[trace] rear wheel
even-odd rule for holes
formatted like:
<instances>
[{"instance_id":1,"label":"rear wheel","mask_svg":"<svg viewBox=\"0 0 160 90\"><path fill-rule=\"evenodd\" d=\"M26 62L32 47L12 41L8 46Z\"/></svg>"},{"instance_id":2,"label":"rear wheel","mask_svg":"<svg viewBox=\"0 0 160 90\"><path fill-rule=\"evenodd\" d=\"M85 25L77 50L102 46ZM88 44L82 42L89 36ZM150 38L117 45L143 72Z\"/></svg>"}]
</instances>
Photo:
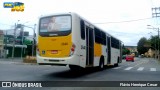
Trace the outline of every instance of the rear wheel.
<instances>
[{"instance_id":1,"label":"rear wheel","mask_svg":"<svg viewBox=\"0 0 160 90\"><path fill-rule=\"evenodd\" d=\"M118 67L118 63L117 63L113 65L116 67Z\"/></svg>"},{"instance_id":2,"label":"rear wheel","mask_svg":"<svg viewBox=\"0 0 160 90\"><path fill-rule=\"evenodd\" d=\"M116 67L118 67L119 60L119 56L117 59L117 63L113 65Z\"/></svg>"}]
</instances>

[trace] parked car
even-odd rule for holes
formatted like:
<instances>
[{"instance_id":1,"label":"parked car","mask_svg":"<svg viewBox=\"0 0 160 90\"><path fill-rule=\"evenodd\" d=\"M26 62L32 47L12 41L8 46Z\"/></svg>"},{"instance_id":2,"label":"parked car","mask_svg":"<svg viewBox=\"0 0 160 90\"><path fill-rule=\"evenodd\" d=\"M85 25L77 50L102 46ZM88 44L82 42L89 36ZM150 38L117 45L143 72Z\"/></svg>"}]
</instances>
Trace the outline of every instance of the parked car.
<instances>
[{"instance_id":1,"label":"parked car","mask_svg":"<svg viewBox=\"0 0 160 90\"><path fill-rule=\"evenodd\" d=\"M134 62L134 56L130 55L127 55L126 57L126 61L130 61Z\"/></svg>"}]
</instances>

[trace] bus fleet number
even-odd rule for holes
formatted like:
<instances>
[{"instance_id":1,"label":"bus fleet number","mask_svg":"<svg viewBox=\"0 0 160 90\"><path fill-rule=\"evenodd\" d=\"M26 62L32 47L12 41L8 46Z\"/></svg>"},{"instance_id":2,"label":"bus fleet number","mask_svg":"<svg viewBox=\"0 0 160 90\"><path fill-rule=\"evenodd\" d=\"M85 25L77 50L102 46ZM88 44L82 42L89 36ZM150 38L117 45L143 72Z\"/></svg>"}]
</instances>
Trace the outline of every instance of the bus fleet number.
<instances>
[{"instance_id":1,"label":"bus fleet number","mask_svg":"<svg viewBox=\"0 0 160 90\"><path fill-rule=\"evenodd\" d=\"M85 49L85 46L81 45L81 49Z\"/></svg>"}]
</instances>

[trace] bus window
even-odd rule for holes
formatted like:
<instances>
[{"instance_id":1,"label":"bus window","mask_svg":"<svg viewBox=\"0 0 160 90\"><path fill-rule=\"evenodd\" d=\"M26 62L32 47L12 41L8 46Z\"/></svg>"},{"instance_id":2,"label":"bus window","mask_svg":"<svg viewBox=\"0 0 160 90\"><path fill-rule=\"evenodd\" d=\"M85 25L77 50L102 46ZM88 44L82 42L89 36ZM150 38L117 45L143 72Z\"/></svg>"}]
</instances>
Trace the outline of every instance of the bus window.
<instances>
[{"instance_id":1,"label":"bus window","mask_svg":"<svg viewBox=\"0 0 160 90\"><path fill-rule=\"evenodd\" d=\"M106 45L106 34L103 32L101 32L102 36L102 44L105 45Z\"/></svg>"},{"instance_id":2,"label":"bus window","mask_svg":"<svg viewBox=\"0 0 160 90\"><path fill-rule=\"evenodd\" d=\"M83 20L80 21L81 29L81 37L84 41L85 39L85 25Z\"/></svg>"},{"instance_id":3,"label":"bus window","mask_svg":"<svg viewBox=\"0 0 160 90\"><path fill-rule=\"evenodd\" d=\"M47 36L45 35L50 36L62 36L70 34L71 30L71 16L67 15L63 16L56 16L44 17L40 19L39 30L39 34L42 36Z\"/></svg>"},{"instance_id":4,"label":"bus window","mask_svg":"<svg viewBox=\"0 0 160 90\"><path fill-rule=\"evenodd\" d=\"M119 40L115 39L116 38L111 37L111 46L114 48L119 49L120 47L120 45Z\"/></svg>"},{"instance_id":5,"label":"bus window","mask_svg":"<svg viewBox=\"0 0 160 90\"><path fill-rule=\"evenodd\" d=\"M96 43L100 43L101 44L102 43L101 36L101 31L99 29L95 28L95 41Z\"/></svg>"}]
</instances>

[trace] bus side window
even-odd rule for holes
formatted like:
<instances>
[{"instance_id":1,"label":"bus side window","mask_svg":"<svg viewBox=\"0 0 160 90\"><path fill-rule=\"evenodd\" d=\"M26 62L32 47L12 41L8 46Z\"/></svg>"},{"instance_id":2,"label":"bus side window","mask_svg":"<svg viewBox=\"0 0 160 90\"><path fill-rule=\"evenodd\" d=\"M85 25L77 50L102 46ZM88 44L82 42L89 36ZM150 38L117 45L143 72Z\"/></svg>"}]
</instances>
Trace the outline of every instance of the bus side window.
<instances>
[{"instance_id":1,"label":"bus side window","mask_svg":"<svg viewBox=\"0 0 160 90\"><path fill-rule=\"evenodd\" d=\"M80 21L81 31L81 37L84 41L85 39L85 25L83 20Z\"/></svg>"},{"instance_id":2,"label":"bus side window","mask_svg":"<svg viewBox=\"0 0 160 90\"><path fill-rule=\"evenodd\" d=\"M99 29L95 28L95 42L101 44L102 44L101 31Z\"/></svg>"},{"instance_id":3,"label":"bus side window","mask_svg":"<svg viewBox=\"0 0 160 90\"><path fill-rule=\"evenodd\" d=\"M102 36L102 44L105 45L106 45L106 34L103 32L101 32Z\"/></svg>"},{"instance_id":4,"label":"bus side window","mask_svg":"<svg viewBox=\"0 0 160 90\"><path fill-rule=\"evenodd\" d=\"M112 37L111 38L111 46L114 48L119 49L120 48L119 45L120 44L118 40Z\"/></svg>"}]
</instances>

